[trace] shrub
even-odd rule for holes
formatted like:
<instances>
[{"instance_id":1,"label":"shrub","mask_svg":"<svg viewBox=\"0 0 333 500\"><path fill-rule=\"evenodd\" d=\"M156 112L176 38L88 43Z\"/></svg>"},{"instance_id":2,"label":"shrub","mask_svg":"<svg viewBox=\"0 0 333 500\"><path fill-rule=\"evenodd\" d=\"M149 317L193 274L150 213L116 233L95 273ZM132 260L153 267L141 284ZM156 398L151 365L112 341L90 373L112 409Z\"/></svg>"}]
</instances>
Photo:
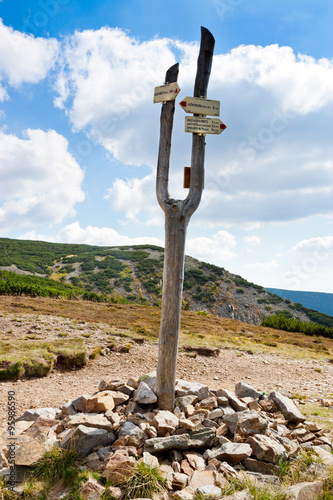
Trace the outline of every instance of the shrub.
<instances>
[{"instance_id":1,"label":"shrub","mask_svg":"<svg viewBox=\"0 0 333 500\"><path fill-rule=\"evenodd\" d=\"M154 493L158 494L165 491L166 481L163 476L158 467L154 467L144 463L137 462L133 467L129 476L124 477L119 481L113 482L114 485L124 489L122 499L145 498L151 498Z\"/></svg>"}]
</instances>

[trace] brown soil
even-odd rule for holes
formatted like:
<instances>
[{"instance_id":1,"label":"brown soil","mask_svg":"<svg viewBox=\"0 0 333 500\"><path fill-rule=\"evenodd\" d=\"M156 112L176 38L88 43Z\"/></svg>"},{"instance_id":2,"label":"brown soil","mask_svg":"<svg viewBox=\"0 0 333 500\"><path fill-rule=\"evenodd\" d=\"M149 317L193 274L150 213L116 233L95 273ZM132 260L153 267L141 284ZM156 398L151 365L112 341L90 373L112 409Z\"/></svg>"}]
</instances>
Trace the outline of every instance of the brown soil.
<instances>
[{"instance_id":1,"label":"brown soil","mask_svg":"<svg viewBox=\"0 0 333 500\"><path fill-rule=\"evenodd\" d=\"M264 392L284 389L291 393L304 395L309 398L326 396L333 392L333 364L324 359L297 357L260 350L255 351L225 346L217 357L198 356L193 358L191 353L179 352L176 377L207 384L211 389L224 388L233 390L235 382L243 381ZM125 382L130 377L138 377L157 368L157 348L156 341L150 339L141 344L133 342L130 351L126 353L111 351L88 362L87 366L79 370L63 372L55 371L45 378L31 379L0 383L0 428L6 428L8 391L15 391L16 396L17 414L21 415L27 408L50 407L58 407L82 394L91 394L98 390L100 379L119 379ZM86 320L73 319L76 315L60 317L57 301L56 315L52 316L52 304L48 303L51 310L45 311L47 302L32 302L28 300L0 297L0 340L14 340L32 337L49 339L81 337L86 341L88 350L98 346L106 346L111 339L119 346L129 341L119 328L110 330L110 324L99 322L97 318ZM45 308L39 307L32 313L30 304L44 304ZM234 322L242 327L242 331L250 325ZM147 315L151 313L151 308L145 308ZM95 314L98 318L98 309L95 305ZM83 307L87 311L91 305ZM294 351L302 348L294 346ZM100 313L100 321L104 319ZM41 309L45 314L39 314ZM132 319L136 324L137 318ZM81 317L85 317L83 311Z\"/></svg>"}]
</instances>

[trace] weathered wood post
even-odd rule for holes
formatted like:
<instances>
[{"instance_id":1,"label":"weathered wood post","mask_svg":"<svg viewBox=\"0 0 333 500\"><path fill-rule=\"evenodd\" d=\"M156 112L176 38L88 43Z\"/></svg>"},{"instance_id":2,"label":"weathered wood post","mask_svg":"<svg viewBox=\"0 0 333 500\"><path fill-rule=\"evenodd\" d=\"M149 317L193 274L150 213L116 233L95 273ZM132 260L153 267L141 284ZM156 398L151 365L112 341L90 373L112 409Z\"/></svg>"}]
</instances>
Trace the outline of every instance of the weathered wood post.
<instances>
[{"instance_id":1,"label":"weathered wood post","mask_svg":"<svg viewBox=\"0 0 333 500\"><path fill-rule=\"evenodd\" d=\"M189 192L185 200L176 200L171 198L168 191L168 186L173 120L175 107L175 100L164 102L162 107L160 123L160 139L157 171L156 190L158 202L165 213L165 245L161 318L159 338L159 349L157 371L157 388L159 408L172 411L174 407L176 369L181 312L184 271L185 245L187 226L192 215L198 207L202 196L204 170L205 134L193 133L191 165L191 178ZM205 28L201 28L201 43L194 89L194 97L206 97L212 62L215 41L211 33ZM169 69L166 74L166 83L177 82L178 74L178 63Z\"/></svg>"}]
</instances>

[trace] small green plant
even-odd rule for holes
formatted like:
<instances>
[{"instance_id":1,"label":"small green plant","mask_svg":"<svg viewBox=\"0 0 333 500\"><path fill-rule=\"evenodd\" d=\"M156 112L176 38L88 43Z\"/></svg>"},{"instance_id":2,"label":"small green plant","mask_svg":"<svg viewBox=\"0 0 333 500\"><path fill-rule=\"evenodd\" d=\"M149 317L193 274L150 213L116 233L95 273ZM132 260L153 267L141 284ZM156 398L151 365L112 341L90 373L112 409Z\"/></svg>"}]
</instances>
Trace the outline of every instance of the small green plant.
<instances>
[{"instance_id":1,"label":"small green plant","mask_svg":"<svg viewBox=\"0 0 333 500\"><path fill-rule=\"evenodd\" d=\"M208 316L208 313L205 311L197 311L196 314L202 316Z\"/></svg>"},{"instance_id":2,"label":"small green plant","mask_svg":"<svg viewBox=\"0 0 333 500\"><path fill-rule=\"evenodd\" d=\"M68 333L58 333L57 336L63 338L67 337L68 335Z\"/></svg>"},{"instance_id":3,"label":"small green plant","mask_svg":"<svg viewBox=\"0 0 333 500\"><path fill-rule=\"evenodd\" d=\"M34 475L35 477L52 485L57 481L62 479L66 485L69 483L78 472L77 467L80 465L81 459L78 453L74 450L63 449L56 446L45 453L41 459L34 465Z\"/></svg>"},{"instance_id":4,"label":"small green plant","mask_svg":"<svg viewBox=\"0 0 333 500\"><path fill-rule=\"evenodd\" d=\"M94 359L98 356L101 355L102 351L102 348L100 347L95 347L91 353L89 355L89 359Z\"/></svg>"},{"instance_id":5,"label":"small green plant","mask_svg":"<svg viewBox=\"0 0 333 500\"><path fill-rule=\"evenodd\" d=\"M144 463L137 462L133 467L129 476L125 476L120 480L113 484L123 489L123 499L142 498L152 498L153 493L161 493L165 491L166 481L163 476L158 467L154 467Z\"/></svg>"}]
</instances>

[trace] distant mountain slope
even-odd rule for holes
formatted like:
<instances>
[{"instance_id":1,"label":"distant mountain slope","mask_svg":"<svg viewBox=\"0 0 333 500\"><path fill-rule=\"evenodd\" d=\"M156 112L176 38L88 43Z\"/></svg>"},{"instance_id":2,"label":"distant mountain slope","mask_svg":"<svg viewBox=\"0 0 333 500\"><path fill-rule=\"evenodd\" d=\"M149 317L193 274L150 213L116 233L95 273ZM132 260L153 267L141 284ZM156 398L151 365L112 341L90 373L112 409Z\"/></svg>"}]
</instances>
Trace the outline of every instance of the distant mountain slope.
<instances>
[{"instance_id":1,"label":"distant mountain slope","mask_svg":"<svg viewBox=\"0 0 333 500\"><path fill-rule=\"evenodd\" d=\"M266 288L266 290L272 293L280 296L285 299L289 299L294 302L299 303L308 308L316 310L324 313L328 315L333 316L333 293L308 292L304 291L294 291L282 289L272 288Z\"/></svg>"},{"instance_id":2,"label":"distant mountain slope","mask_svg":"<svg viewBox=\"0 0 333 500\"><path fill-rule=\"evenodd\" d=\"M160 305L162 292L162 281L164 248L149 245L110 247L70 244L60 244L37 241L0 238L0 293L6 294L31 293L40 294L40 288L49 288L46 294L71 294L76 297L93 296L99 294L141 304ZM329 327L333 325L333 318L322 313L307 309L301 304L295 304L289 299L284 299L247 280L224 269L186 256L183 289L183 308L196 311L206 311L217 316L234 319L258 325L265 317L277 313L282 313L288 318L295 318L305 322L314 321ZM55 286L57 282L68 287L63 288ZM44 283L50 281L49 287Z\"/></svg>"}]
</instances>

